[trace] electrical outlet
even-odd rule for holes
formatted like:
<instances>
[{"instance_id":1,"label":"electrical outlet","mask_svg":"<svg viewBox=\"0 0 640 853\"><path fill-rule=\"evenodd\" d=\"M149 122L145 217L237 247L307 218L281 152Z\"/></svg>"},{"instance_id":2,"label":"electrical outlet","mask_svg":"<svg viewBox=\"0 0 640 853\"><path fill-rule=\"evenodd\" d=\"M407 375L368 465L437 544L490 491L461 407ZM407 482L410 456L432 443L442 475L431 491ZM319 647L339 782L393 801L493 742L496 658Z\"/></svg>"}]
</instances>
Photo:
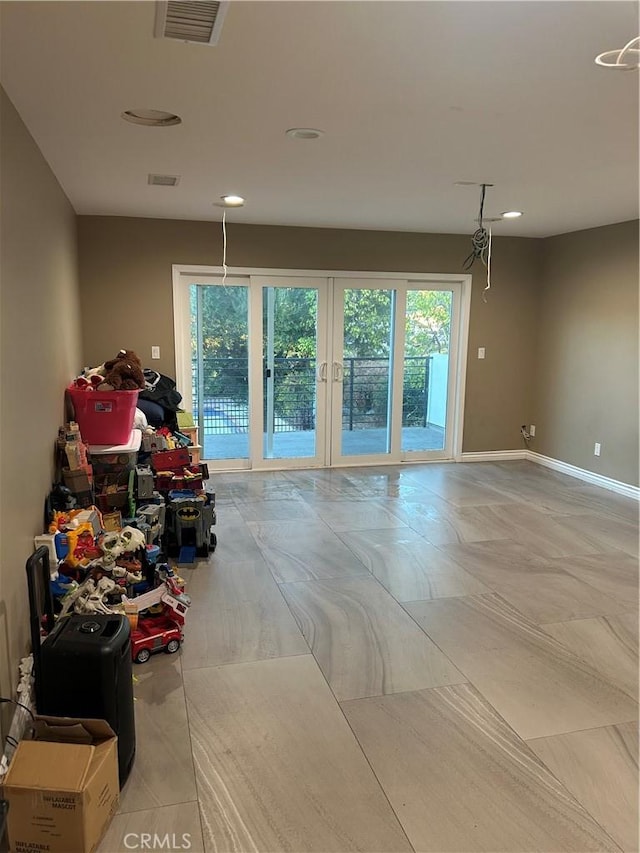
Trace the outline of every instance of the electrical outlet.
<instances>
[{"instance_id":1,"label":"electrical outlet","mask_svg":"<svg viewBox=\"0 0 640 853\"><path fill-rule=\"evenodd\" d=\"M160 347L158 346L152 346L151 351L151 358L154 359L160 359Z\"/></svg>"},{"instance_id":2,"label":"electrical outlet","mask_svg":"<svg viewBox=\"0 0 640 853\"><path fill-rule=\"evenodd\" d=\"M529 430L529 432L530 436L534 437L536 433L536 426L533 424L531 424Z\"/></svg>"},{"instance_id":3,"label":"electrical outlet","mask_svg":"<svg viewBox=\"0 0 640 853\"><path fill-rule=\"evenodd\" d=\"M596 442L594 446L594 455L596 456L600 456L601 454L601 444L597 442Z\"/></svg>"},{"instance_id":4,"label":"electrical outlet","mask_svg":"<svg viewBox=\"0 0 640 853\"><path fill-rule=\"evenodd\" d=\"M478 359L484 359L485 357L485 348L483 347L479 347L478 350Z\"/></svg>"}]
</instances>

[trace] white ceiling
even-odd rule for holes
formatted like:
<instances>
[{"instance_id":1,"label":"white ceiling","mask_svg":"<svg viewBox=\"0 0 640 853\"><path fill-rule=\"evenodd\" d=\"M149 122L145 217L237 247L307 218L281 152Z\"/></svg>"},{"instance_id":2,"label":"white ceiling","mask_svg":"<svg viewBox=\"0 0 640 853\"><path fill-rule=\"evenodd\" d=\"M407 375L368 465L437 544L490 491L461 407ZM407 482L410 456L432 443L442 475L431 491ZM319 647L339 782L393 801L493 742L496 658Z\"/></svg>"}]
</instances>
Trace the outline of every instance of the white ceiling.
<instances>
[{"instance_id":1,"label":"white ceiling","mask_svg":"<svg viewBox=\"0 0 640 853\"><path fill-rule=\"evenodd\" d=\"M10 2L1 3L1 81L78 213L219 221L222 210L212 205L225 192L246 196L246 208L228 213L232 222L460 233L472 232L479 205L479 188L453 186L459 180L495 183L487 192L486 216L515 208L526 212L521 220L497 223L496 233L540 237L638 217L638 74L600 69L593 61L598 52L622 46L638 32L638 5L634 2L475 0L468 2L266 2L231 2L217 47L193 45L153 38L155 2ZM140 127L120 120L123 109L155 108L180 114L183 125L165 128ZM327 134L315 142L295 141L284 135L293 126L321 127ZM182 176L177 188L147 186L149 172Z\"/></svg>"}]
</instances>

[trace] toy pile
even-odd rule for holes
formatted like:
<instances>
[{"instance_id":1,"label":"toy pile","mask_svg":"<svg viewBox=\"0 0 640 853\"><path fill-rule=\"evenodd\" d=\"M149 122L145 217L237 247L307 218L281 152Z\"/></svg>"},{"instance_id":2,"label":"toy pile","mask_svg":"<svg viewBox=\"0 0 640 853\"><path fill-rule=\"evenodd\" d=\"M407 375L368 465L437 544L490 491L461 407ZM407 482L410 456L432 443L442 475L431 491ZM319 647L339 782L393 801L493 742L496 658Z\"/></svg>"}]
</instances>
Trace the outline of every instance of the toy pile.
<instances>
[{"instance_id":1,"label":"toy pile","mask_svg":"<svg viewBox=\"0 0 640 853\"><path fill-rule=\"evenodd\" d=\"M161 561L161 551L158 545L148 545L144 531L128 525L118 532L105 531L101 513L96 506L86 509L54 510L47 535L36 537L36 545L47 544L52 561L51 589L58 619L70 614L102 614L119 613L128 616L132 630L132 658L140 663L149 659L151 651L162 649L170 653L177 651L183 640L183 628L187 610L192 601L184 591L184 582L166 562Z\"/></svg>"},{"instance_id":2,"label":"toy pile","mask_svg":"<svg viewBox=\"0 0 640 853\"><path fill-rule=\"evenodd\" d=\"M72 423L59 430L57 480L51 495L58 509L97 507L102 514L105 531L119 530L126 522L144 531L150 544L149 529L161 524L163 534L165 511L168 516L165 542L169 556L180 557L180 563L193 563L196 557L205 558L215 549L217 540L211 529L216 523L214 491L203 486L210 477L206 463L194 463L192 442L188 435L164 427L158 430L148 427L144 431L132 430L130 444L112 448L93 448L83 443L77 424ZM178 509L184 509L188 499L192 508L201 511L199 526L177 514Z\"/></svg>"},{"instance_id":3,"label":"toy pile","mask_svg":"<svg viewBox=\"0 0 640 853\"><path fill-rule=\"evenodd\" d=\"M51 587L58 619L72 613L97 614L121 613L127 616L132 626L132 658L140 663L148 659L152 651L163 649L172 654L182 644L185 618L191 602L184 590L185 584L168 563L165 555L179 557L179 564L192 564L197 557L207 557L215 547L215 495L204 491L203 484L208 477L207 465L191 463L188 437L165 429L139 431L125 448L94 448L84 443L77 424L72 422L59 430L57 448L57 480L46 502L46 533L35 538L35 546L47 545L52 568Z\"/></svg>"}]
</instances>

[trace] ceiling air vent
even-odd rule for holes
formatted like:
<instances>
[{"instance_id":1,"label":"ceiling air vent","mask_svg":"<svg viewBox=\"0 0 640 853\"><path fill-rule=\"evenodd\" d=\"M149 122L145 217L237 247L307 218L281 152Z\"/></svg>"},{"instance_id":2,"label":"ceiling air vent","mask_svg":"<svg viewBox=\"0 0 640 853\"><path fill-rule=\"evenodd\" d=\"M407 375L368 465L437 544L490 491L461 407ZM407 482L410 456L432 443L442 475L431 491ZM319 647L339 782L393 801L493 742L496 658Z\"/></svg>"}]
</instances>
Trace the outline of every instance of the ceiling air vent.
<instances>
[{"instance_id":1,"label":"ceiling air vent","mask_svg":"<svg viewBox=\"0 0 640 853\"><path fill-rule=\"evenodd\" d=\"M148 184L156 186L176 186L180 180L179 176L166 175L152 174L148 174Z\"/></svg>"},{"instance_id":2,"label":"ceiling air vent","mask_svg":"<svg viewBox=\"0 0 640 853\"><path fill-rule=\"evenodd\" d=\"M155 34L156 38L167 38L192 43L215 45L219 38L225 14L230 0L219 0L219 2L205 2L205 0L169 0L165 2L159 0L156 4L156 13Z\"/></svg>"}]
</instances>

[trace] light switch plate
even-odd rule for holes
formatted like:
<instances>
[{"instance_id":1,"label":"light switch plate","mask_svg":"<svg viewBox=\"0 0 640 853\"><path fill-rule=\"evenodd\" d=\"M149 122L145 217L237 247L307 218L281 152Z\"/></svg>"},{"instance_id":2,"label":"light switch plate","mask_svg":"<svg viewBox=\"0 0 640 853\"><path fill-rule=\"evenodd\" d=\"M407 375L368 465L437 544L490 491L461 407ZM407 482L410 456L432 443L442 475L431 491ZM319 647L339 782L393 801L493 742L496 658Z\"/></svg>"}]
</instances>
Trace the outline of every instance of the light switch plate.
<instances>
[{"instance_id":1,"label":"light switch plate","mask_svg":"<svg viewBox=\"0 0 640 853\"><path fill-rule=\"evenodd\" d=\"M485 348L483 347L479 347L478 350L478 359L484 359L485 357Z\"/></svg>"},{"instance_id":2,"label":"light switch plate","mask_svg":"<svg viewBox=\"0 0 640 853\"><path fill-rule=\"evenodd\" d=\"M160 347L158 346L152 346L151 351L151 358L154 359L160 359Z\"/></svg>"}]
</instances>

